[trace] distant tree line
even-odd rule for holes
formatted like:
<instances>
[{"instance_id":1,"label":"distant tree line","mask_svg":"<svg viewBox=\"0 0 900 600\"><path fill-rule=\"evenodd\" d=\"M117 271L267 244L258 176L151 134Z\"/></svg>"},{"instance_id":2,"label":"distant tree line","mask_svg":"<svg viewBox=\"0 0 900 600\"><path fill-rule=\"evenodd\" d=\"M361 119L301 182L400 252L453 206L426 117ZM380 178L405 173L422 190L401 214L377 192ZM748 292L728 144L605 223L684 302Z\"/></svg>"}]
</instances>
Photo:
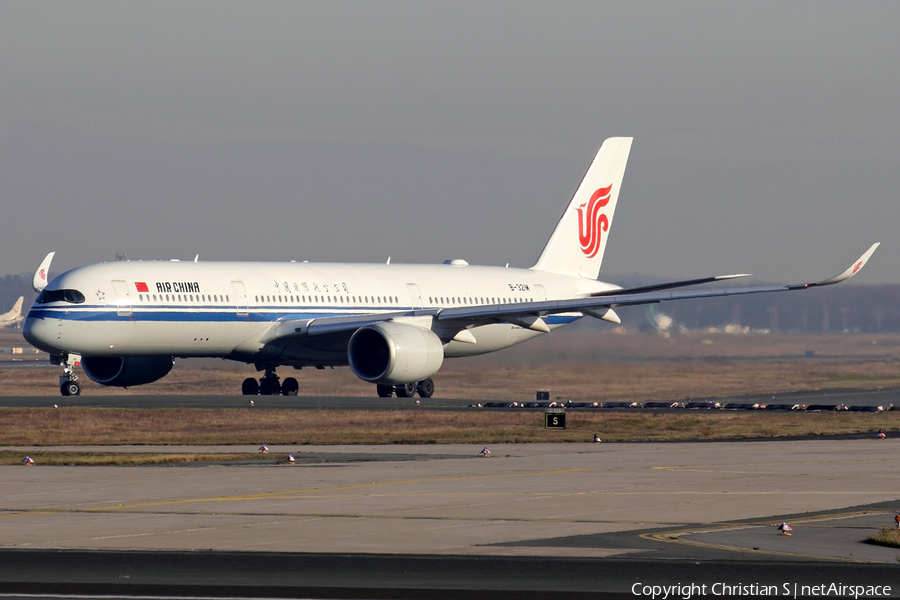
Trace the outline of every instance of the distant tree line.
<instances>
[{"instance_id":1,"label":"distant tree line","mask_svg":"<svg viewBox=\"0 0 900 600\"><path fill-rule=\"evenodd\" d=\"M23 314L27 312L37 295L33 290L31 285L32 275L8 275L0 279L0 314L9 311L20 296L24 296Z\"/></svg>"},{"instance_id":2,"label":"distant tree line","mask_svg":"<svg viewBox=\"0 0 900 600\"><path fill-rule=\"evenodd\" d=\"M845 285L788 292L667 302L657 305L657 310L672 318L676 327L681 326L691 329L703 329L731 324L758 329L767 329L775 333L875 333L900 332L900 285ZM633 311L629 316L634 319Z\"/></svg>"}]
</instances>

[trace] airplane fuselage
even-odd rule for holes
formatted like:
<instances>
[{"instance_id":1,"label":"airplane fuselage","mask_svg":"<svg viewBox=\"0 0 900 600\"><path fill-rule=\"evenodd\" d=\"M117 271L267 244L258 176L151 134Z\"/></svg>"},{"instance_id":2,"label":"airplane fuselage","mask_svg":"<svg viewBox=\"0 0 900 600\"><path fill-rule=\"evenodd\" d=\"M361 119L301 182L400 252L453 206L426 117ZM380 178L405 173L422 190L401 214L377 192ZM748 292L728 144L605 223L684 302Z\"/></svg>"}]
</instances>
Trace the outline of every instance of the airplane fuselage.
<instances>
[{"instance_id":1,"label":"airplane fuselage","mask_svg":"<svg viewBox=\"0 0 900 600\"><path fill-rule=\"evenodd\" d=\"M23 334L35 346L52 353L71 353L94 356L142 356L219 357L254 363L333 366L347 364L346 345L316 342L266 344L265 336L279 321L403 313L410 316L452 307L500 305L589 296L593 292L618 288L602 282L528 269L445 264L439 265L377 264L141 261L104 263L73 269L53 279L53 289L79 291L85 300L76 302L62 298L52 302L36 303L29 312ZM535 337L540 332L510 323L493 323L469 329L476 343L453 341L454 332L435 331L444 342L445 357L468 356L495 351ZM580 313L547 317L550 329L577 319Z\"/></svg>"}]
</instances>

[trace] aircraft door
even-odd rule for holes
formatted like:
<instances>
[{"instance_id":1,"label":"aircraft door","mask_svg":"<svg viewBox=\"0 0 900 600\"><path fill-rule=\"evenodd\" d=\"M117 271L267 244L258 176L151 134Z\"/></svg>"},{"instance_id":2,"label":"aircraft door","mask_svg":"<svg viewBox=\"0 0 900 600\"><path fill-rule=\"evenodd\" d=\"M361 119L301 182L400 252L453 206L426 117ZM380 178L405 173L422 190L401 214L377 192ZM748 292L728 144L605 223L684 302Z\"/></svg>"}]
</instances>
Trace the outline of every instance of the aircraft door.
<instances>
[{"instance_id":1,"label":"aircraft door","mask_svg":"<svg viewBox=\"0 0 900 600\"><path fill-rule=\"evenodd\" d=\"M546 291L543 284L533 284L537 294L537 300L542 301L547 300L547 296Z\"/></svg>"},{"instance_id":2,"label":"aircraft door","mask_svg":"<svg viewBox=\"0 0 900 600\"><path fill-rule=\"evenodd\" d=\"M128 286L126 282L122 280L111 280L116 294L117 314L120 316L132 316L132 308L130 295L128 290Z\"/></svg>"},{"instance_id":3,"label":"aircraft door","mask_svg":"<svg viewBox=\"0 0 900 600\"><path fill-rule=\"evenodd\" d=\"M416 283L407 283L407 286L410 297L411 302L411 306L413 310L420 310L422 307L422 300L419 288Z\"/></svg>"},{"instance_id":4,"label":"aircraft door","mask_svg":"<svg viewBox=\"0 0 900 600\"><path fill-rule=\"evenodd\" d=\"M237 314L239 316L248 316L249 312L247 295L245 287L242 281L231 281L235 292L235 298Z\"/></svg>"}]
</instances>

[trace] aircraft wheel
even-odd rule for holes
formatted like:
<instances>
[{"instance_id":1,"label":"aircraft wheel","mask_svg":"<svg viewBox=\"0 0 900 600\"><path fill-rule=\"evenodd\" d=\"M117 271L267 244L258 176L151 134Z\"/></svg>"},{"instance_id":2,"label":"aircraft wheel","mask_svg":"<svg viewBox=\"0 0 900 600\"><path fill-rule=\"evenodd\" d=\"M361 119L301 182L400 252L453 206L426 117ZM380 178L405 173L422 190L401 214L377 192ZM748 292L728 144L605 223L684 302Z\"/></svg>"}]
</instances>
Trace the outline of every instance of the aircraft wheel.
<instances>
[{"instance_id":1,"label":"aircraft wheel","mask_svg":"<svg viewBox=\"0 0 900 600\"><path fill-rule=\"evenodd\" d=\"M80 385L75 381L70 381L63 383L60 387L61 394L64 396L79 396L81 392Z\"/></svg>"},{"instance_id":2,"label":"aircraft wheel","mask_svg":"<svg viewBox=\"0 0 900 600\"><path fill-rule=\"evenodd\" d=\"M281 392L281 387L277 379L264 377L260 381L260 395L279 395Z\"/></svg>"},{"instance_id":3,"label":"aircraft wheel","mask_svg":"<svg viewBox=\"0 0 900 600\"><path fill-rule=\"evenodd\" d=\"M287 377L283 382L281 386L281 391L282 395L287 396L297 396L299 389L299 385L296 379L292 377Z\"/></svg>"},{"instance_id":4,"label":"aircraft wheel","mask_svg":"<svg viewBox=\"0 0 900 600\"><path fill-rule=\"evenodd\" d=\"M379 384L376 386L378 397L384 398L393 396L394 390L393 386L387 385Z\"/></svg>"},{"instance_id":5,"label":"aircraft wheel","mask_svg":"<svg viewBox=\"0 0 900 600\"><path fill-rule=\"evenodd\" d=\"M418 383L417 387L417 391L418 395L422 398L429 398L433 396L434 390L434 384L432 378L426 378Z\"/></svg>"},{"instance_id":6,"label":"aircraft wheel","mask_svg":"<svg viewBox=\"0 0 900 600\"><path fill-rule=\"evenodd\" d=\"M395 386L395 390L398 398L408 398L413 396L416 392L416 383L414 382L404 384Z\"/></svg>"},{"instance_id":7,"label":"aircraft wheel","mask_svg":"<svg viewBox=\"0 0 900 600\"><path fill-rule=\"evenodd\" d=\"M246 378L242 383L242 395L259 395L259 383L253 378Z\"/></svg>"}]
</instances>

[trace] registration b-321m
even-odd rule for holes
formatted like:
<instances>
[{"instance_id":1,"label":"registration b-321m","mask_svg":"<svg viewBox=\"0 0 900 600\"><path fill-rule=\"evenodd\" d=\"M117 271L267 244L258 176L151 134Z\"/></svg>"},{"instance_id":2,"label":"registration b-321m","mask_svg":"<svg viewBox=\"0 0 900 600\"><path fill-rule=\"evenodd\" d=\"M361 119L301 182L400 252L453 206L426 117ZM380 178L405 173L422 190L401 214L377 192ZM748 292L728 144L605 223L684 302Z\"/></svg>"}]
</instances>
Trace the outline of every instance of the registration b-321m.
<instances>
[{"instance_id":1,"label":"registration b-321m","mask_svg":"<svg viewBox=\"0 0 900 600\"><path fill-rule=\"evenodd\" d=\"M633 139L612 137L604 142L535 264L530 269L472 266L460 259L433 265L321 263L122 261L79 267L45 282L51 253L35 274L35 287L41 291L22 328L28 342L50 353L64 371L59 383L63 396L81 393L74 367L78 357L87 376L103 385L128 387L157 381L171 371L174 357L216 357L253 364L265 375L243 381L242 393L297 395L300 386L294 377L279 380L276 367L320 367L348 365L357 377L377 385L378 396L431 396L435 389L431 376L439 370L445 358L479 355L509 347L586 316L618 323L615 307L683 299L794 290L837 283L856 274L876 249L876 243L846 271L828 280L796 285L679 290L672 289L738 277L730 274L626 289L597 280Z\"/></svg>"}]
</instances>

